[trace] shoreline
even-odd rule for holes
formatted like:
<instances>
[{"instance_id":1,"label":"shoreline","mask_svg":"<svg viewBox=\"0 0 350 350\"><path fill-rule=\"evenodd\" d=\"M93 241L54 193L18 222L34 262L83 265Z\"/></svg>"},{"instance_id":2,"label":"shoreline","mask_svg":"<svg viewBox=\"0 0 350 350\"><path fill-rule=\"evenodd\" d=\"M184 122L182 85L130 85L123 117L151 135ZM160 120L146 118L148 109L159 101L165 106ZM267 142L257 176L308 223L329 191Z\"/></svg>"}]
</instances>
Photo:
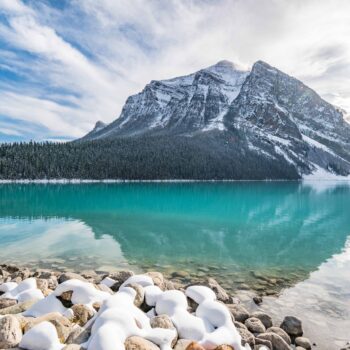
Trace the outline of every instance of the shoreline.
<instances>
[{"instance_id":1,"label":"shoreline","mask_svg":"<svg viewBox=\"0 0 350 350\"><path fill-rule=\"evenodd\" d=\"M0 179L0 184L61 184L79 184L102 183L108 184L109 183L219 183L252 182L290 182L311 183L315 182L338 183L350 183L350 178L348 177L346 178L334 178L332 179L328 178L323 179L319 178L311 179L312 178L302 179L267 179L255 180L243 179L239 180L231 179L211 179L206 180L196 179L155 179L149 180L115 179L102 179L98 180L94 179L19 179L17 180L13 179L9 180L5 179Z\"/></svg>"},{"instance_id":2,"label":"shoreline","mask_svg":"<svg viewBox=\"0 0 350 350\"><path fill-rule=\"evenodd\" d=\"M171 347L177 350L202 350L206 349L229 350L249 349L245 344L249 344L251 349L274 349L283 350L292 349L296 342L299 350L311 348L311 341L304 337L301 320L287 314L281 324L276 324L267 312L247 310L236 296L228 293L215 279L208 277L205 283L195 286L190 282L185 284L171 279L166 279L161 272L148 272L139 276L128 270L105 273L92 270L79 274L71 272L61 272L50 269L30 269L14 265L1 264L0 270L0 324L9 331L0 334L0 344L10 344L3 349L16 349L41 350L37 344L40 337L46 338L48 348L70 350L98 350L111 349L98 342L92 347L91 343L98 337L100 327L91 327L94 323L99 324L100 311L117 304L116 313L124 311L126 318L130 314L140 318L139 322L144 322L145 332L164 332L164 328L173 330L176 336L171 336ZM150 343L146 336L140 336L138 329L130 330L129 324L126 338L119 339L126 350L145 349L153 350L164 349L163 344ZM215 327L210 331L202 331L205 340L208 336L215 345L210 345L199 336L201 317L208 317L209 323L214 321ZM119 298L128 298L125 294L131 293L131 305L125 308L126 299L120 305ZM264 300L256 295L252 301L259 306ZM114 333L125 324L114 321ZM215 329L220 329L220 336L215 336ZM220 318L211 319L212 312ZM184 304L188 306L179 311ZM227 329L230 336L225 336ZM173 305L177 306L172 312Z\"/></svg>"}]
</instances>

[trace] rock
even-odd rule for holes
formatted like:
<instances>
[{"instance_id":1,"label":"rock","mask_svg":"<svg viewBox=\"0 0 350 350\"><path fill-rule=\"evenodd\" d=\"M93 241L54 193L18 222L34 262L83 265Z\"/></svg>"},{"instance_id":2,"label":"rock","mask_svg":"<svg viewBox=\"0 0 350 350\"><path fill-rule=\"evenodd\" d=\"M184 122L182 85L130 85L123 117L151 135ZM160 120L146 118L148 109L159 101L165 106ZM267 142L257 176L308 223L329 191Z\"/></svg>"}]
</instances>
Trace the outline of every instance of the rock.
<instances>
[{"instance_id":1,"label":"rock","mask_svg":"<svg viewBox=\"0 0 350 350\"><path fill-rule=\"evenodd\" d=\"M110 288L104 284L98 284L94 286L97 288L95 289L99 289L98 290L106 292L112 295L113 293L114 295L114 293L111 288Z\"/></svg>"},{"instance_id":2,"label":"rock","mask_svg":"<svg viewBox=\"0 0 350 350\"><path fill-rule=\"evenodd\" d=\"M271 350L273 350L273 348L272 343L268 340L259 338L255 338L255 345L256 343L255 347L258 346L260 346L258 347L264 346Z\"/></svg>"},{"instance_id":3,"label":"rock","mask_svg":"<svg viewBox=\"0 0 350 350\"><path fill-rule=\"evenodd\" d=\"M68 319L57 312L53 312L47 314L40 317L30 319L26 324L24 328L25 333L26 332L33 327L38 324L46 321L51 323L55 326L59 339L62 343L66 343L65 342L71 332L72 326L69 320Z\"/></svg>"},{"instance_id":4,"label":"rock","mask_svg":"<svg viewBox=\"0 0 350 350\"><path fill-rule=\"evenodd\" d=\"M17 304L17 301L15 299L11 299L5 298L4 299L0 299L0 309L3 309Z\"/></svg>"},{"instance_id":5,"label":"rock","mask_svg":"<svg viewBox=\"0 0 350 350\"><path fill-rule=\"evenodd\" d=\"M174 348L174 350L186 350L186 349L189 345L190 343L191 345L192 340L186 339L179 339L176 344Z\"/></svg>"},{"instance_id":6,"label":"rock","mask_svg":"<svg viewBox=\"0 0 350 350\"><path fill-rule=\"evenodd\" d=\"M246 326L242 323L237 321L234 321L234 324L237 329L239 328L243 328L247 330L248 330Z\"/></svg>"},{"instance_id":7,"label":"rock","mask_svg":"<svg viewBox=\"0 0 350 350\"><path fill-rule=\"evenodd\" d=\"M308 350L311 349L311 343L309 339L305 337L297 337L295 340L296 347L297 346L299 346L303 348Z\"/></svg>"},{"instance_id":8,"label":"rock","mask_svg":"<svg viewBox=\"0 0 350 350\"><path fill-rule=\"evenodd\" d=\"M267 340L271 342L273 350L290 350L290 347L285 341L282 337L277 334L272 332L267 332L269 333L263 333L258 335L257 338Z\"/></svg>"},{"instance_id":9,"label":"rock","mask_svg":"<svg viewBox=\"0 0 350 350\"><path fill-rule=\"evenodd\" d=\"M68 280L73 279L77 279L81 281L87 282L87 280L83 277L80 275L76 273L70 272L66 272L62 274L61 274L58 280L58 281L60 284Z\"/></svg>"},{"instance_id":10,"label":"rock","mask_svg":"<svg viewBox=\"0 0 350 350\"><path fill-rule=\"evenodd\" d=\"M41 292L45 295L43 296L48 296L51 292L52 294L52 290L49 289L49 281L47 279L41 278L37 278L36 281L37 288L41 290Z\"/></svg>"},{"instance_id":11,"label":"rock","mask_svg":"<svg viewBox=\"0 0 350 350\"><path fill-rule=\"evenodd\" d=\"M139 307L143 304L145 296L144 290L142 286L138 284L134 283L131 284L126 285L126 287L128 287L132 288L136 291L136 295L134 301L135 306Z\"/></svg>"},{"instance_id":12,"label":"rock","mask_svg":"<svg viewBox=\"0 0 350 350\"><path fill-rule=\"evenodd\" d=\"M250 316L257 318L262 322L266 329L272 327L273 325L272 319L269 315L265 313L260 311L256 311Z\"/></svg>"},{"instance_id":13,"label":"rock","mask_svg":"<svg viewBox=\"0 0 350 350\"><path fill-rule=\"evenodd\" d=\"M264 325L261 320L255 317L249 317L245 322L245 324L248 330L253 333L263 333L267 330L266 329Z\"/></svg>"},{"instance_id":14,"label":"rock","mask_svg":"<svg viewBox=\"0 0 350 350\"><path fill-rule=\"evenodd\" d=\"M145 274L149 276L152 278L154 285L158 286L162 291L166 290L165 280L163 274L159 272L148 272Z\"/></svg>"},{"instance_id":15,"label":"rock","mask_svg":"<svg viewBox=\"0 0 350 350\"><path fill-rule=\"evenodd\" d=\"M223 344L224 345L219 345L219 346L214 349L216 350L234 350L234 348L229 345Z\"/></svg>"},{"instance_id":16,"label":"rock","mask_svg":"<svg viewBox=\"0 0 350 350\"><path fill-rule=\"evenodd\" d=\"M66 344L80 344L84 343L89 339L90 335L89 331L88 331L82 327L78 326L80 325L75 325L68 336L66 342Z\"/></svg>"},{"instance_id":17,"label":"rock","mask_svg":"<svg viewBox=\"0 0 350 350\"><path fill-rule=\"evenodd\" d=\"M155 344L141 337L136 336L132 336L132 337L127 338L125 342L125 350L159 350L159 347Z\"/></svg>"},{"instance_id":18,"label":"rock","mask_svg":"<svg viewBox=\"0 0 350 350\"><path fill-rule=\"evenodd\" d=\"M232 299L227 293L219 284L214 278L208 278L207 283L208 281L208 287L212 289L215 293L218 300L223 302L226 303L232 303Z\"/></svg>"},{"instance_id":19,"label":"rock","mask_svg":"<svg viewBox=\"0 0 350 350\"><path fill-rule=\"evenodd\" d=\"M119 271L108 274L107 276L104 277L108 277L116 281L115 284L110 288L114 291L118 291L120 286L130 277L134 275L135 274L131 271Z\"/></svg>"},{"instance_id":20,"label":"rock","mask_svg":"<svg viewBox=\"0 0 350 350\"><path fill-rule=\"evenodd\" d=\"M245 307L239 304L229 304L225 305L227 306L232 315L236 321L244 323L246 319L247 319L250 317L249 313L245 308Z\"/></svg>"},{"instance_id":21,"label":"rock","mask_svg":"<svg viewBox=\"0 0 350 350\"><path fill-rule=\"evenodd\" d=\"M194 341L192 341L186 348L186 350L205 350L203 346L202 346L198 343Z\"/></svg>"},{"instance_id":22,"label":"rock","mask_svg":"<svg viewBox=\"0 0 350 350\"><path fill-rule=\"evenodd\" d=\"M301 320L293 316L286 316L280 326L283 330L291 336L294 337L298 337L303 335L302 323Z\"/></svg>"},{"instance_id":23,"label":"rock","mask_svg":"<svg viewBox=\"0 0 350 350\"><path fill-rule=\"evenodd\" d=\"M73 322L76 323L81 326L85 325L88 321L88 320L92 318L94 314L92 310L86 306L82 304L76 304L72 306L71 310L72 310L74 315L73 318Z\"/></svg>"},{"instance_id":24,"label":"rock","mask_svg":"<svg viewBox=\"0 0 350 350\"><path fill-rule=\"evenodd\" d=\"M83 349L80 345L76 344L69 344L71 345L67 345L61 350L83 350Z\"/></svg>"},{"instance_id":25,"label":"rock","mask_svg":"<svg viewBox=\"0 0 350 350\"><path fill-rule=\"evenodd\" d=\"M8 349L16 347L20 342L22 338L22 332L20 324L17 318L12 315L7 315L0 319L0 348L3 349Z\"/></svg>"},{"instance_id":26,"label":"rock","mask_svg":"<svg viewBox=\"0 0 350 350\"><path fill-rule=\"evenodd\" d=\"M254 336L248 329L244 328L237 328L238 331L241 336L242 340L241 338L242 347L243 346L248 343L249 344L251 348L253 348L255 344L255 338Z\"/></svg>"},{"instance_id":27,"label":"rock","mask_svg":"<svg viewBox=\"0 0 350 350\"><path fill-rule=\"evenodd\" d=\"M182 270L178 271L176 271L171 274L172 277L175 278L179 277L180 278L188 278L190 276L189 272Z\"/></svg>"},{"instance_id":28,"label":"rock","mask_svg":"<svg viewBox=\"0 0 350 350\"><path fill-rule=\"evenodd\" d=\"M27 301L10 306L2 309L0 309L0 315L17 314L23 312L27 310L38 301L37 299L33 299Z\"/></svg>"},{"instance_id":29,"label":"rock","mask_svg":"<svg viewBox=\"0 0 350 350\"><path fill-rule=\"evenodd\" d=\"M168 280L165 279L164 282L165 290L172 290L176 289L176 287L174 283L172 281Z\"/></svg>"},{"instance_id":30,"label":"rock","mask_svg":"<svg viewBox=\"0 0 350 350\"><path fill-rule=\"evenodd\" d=\"M254 295L253 300L256 305L260 305L263 301L263 298L260 296L255 296Z\"/></svg>"},{"instance_id":31,"label":"rock","mask_svg":"<svg viewBox=\"0 0 350 350\"><path fill-rule=\"evenodd\" d=\"M174 347L177 341L178 337L177 332L176 328L168 315L160 315L153 317L150 321L151 327L154 328L173 329L175 329L176 331L176 335L173 340L172 343L172 347Z\"/></svg>"},{"instance_id":32,"label":"rock","mask_svg":"<svg viewBox=\"0 0 350 350\"><path fill-rule=\"evenodd\" d=\"M100 309L102 305L102 303L100 302L94 302L92 305L93 308L98 312Z\"/></svg>"},{"instance_id":33,"label":"rock","mask_svg":"<svg viewBox=\"0 0 350 350\"><path fill-rule=\"evenodd\" d=\"M283 338L289 345L291 344L291 340L289 335L282 329L278 327L269 327L266 332L272 332L277 334Z\"/></svg>"}]
</instances>

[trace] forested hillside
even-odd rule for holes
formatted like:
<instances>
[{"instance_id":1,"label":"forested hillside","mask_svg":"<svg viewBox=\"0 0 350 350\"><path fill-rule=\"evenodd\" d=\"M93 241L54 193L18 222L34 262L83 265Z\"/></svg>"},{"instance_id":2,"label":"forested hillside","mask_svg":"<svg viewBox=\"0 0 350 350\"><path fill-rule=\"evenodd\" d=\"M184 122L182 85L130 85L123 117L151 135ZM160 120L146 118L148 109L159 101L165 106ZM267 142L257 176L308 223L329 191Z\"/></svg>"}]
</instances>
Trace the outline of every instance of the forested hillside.
<instances>
[{"instance_id":1,"label":"forested hillside","mask_svg":"<svg viewBox=\"0 0 350 350\"><path fill-rule=\"evenodd\" d=\"M95 141L64 143L24 143L4 144L0 145L0 179L146 179L282 179L295 179L299 177L294 167L288 165L282 156L280 160L261 160L258 154L252 152L248 153L233 139L232 135L220 133L220 137L213 132L210 136L206 134L191 137L179 136L175 137L161 136L110 139Z\"/></svg>"}]
</instances>

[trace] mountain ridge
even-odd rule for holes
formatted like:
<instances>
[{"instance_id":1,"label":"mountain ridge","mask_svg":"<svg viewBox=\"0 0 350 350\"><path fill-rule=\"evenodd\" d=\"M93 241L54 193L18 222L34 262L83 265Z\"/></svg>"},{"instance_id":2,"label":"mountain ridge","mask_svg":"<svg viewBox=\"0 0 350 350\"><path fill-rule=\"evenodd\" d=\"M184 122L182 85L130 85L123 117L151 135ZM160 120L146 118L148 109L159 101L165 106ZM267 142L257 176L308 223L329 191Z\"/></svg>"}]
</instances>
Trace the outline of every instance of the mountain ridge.
<instances>
[{"instance_id":1,"label":"mountain ridge","mask_svg":"<svg viewBox=\"0 0 350 350\"><path fill-rule=\"evenodd\" d=\"M263 161L268 158L277 161L284 157L284 162L292 165L301 177L309 175L322 169L330 175L348 176L350 172L350 125L345 121L342 111L324 100L313 90L297 79L290 76L262 61L255 62L250 71L241 69L229 61L219 61L218 63L188 75L159 81L152 81L139 93L128 98L118 119L98 131L84 137L79 141L96 140L123 137L138 137L148 135L190 136L195 138L199 133L207 134L215 130L224 133L229 133L243 153L257 153Z\"/></svg>"}]
</instances>

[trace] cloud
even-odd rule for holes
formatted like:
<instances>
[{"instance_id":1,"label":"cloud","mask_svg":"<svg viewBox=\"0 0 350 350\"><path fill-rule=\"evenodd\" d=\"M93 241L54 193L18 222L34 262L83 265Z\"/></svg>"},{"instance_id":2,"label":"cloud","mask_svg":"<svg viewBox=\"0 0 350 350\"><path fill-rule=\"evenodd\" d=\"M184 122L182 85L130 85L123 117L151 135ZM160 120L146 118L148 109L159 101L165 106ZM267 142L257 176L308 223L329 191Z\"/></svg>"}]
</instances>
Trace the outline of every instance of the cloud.
<instances>
[{"instance_id":1,"label":"cloud","mask_svg":"<svg viewBox=\"0 0 350 350\"><path fill-rule=\"evenodd\" d=\"M53 2L45 0L0 0L0 9L5 19L0 20L0 114L40 126L45 130L44 138L67 137L73 138L83 136L99 118L109 123L118 116L127 97L139 91L152 79L162 79L185 74L195 71L224 59L232 60L246 67L261 59L304 81L331 102L350 111L350 41L350 24L346 15L350 12L350 2L346 0L294 0L170 0L165 2L158 0L134 0L131 6L128 0L80 0L62 1L60 6L53 6Z\"/></svg>"}]
</instances>

